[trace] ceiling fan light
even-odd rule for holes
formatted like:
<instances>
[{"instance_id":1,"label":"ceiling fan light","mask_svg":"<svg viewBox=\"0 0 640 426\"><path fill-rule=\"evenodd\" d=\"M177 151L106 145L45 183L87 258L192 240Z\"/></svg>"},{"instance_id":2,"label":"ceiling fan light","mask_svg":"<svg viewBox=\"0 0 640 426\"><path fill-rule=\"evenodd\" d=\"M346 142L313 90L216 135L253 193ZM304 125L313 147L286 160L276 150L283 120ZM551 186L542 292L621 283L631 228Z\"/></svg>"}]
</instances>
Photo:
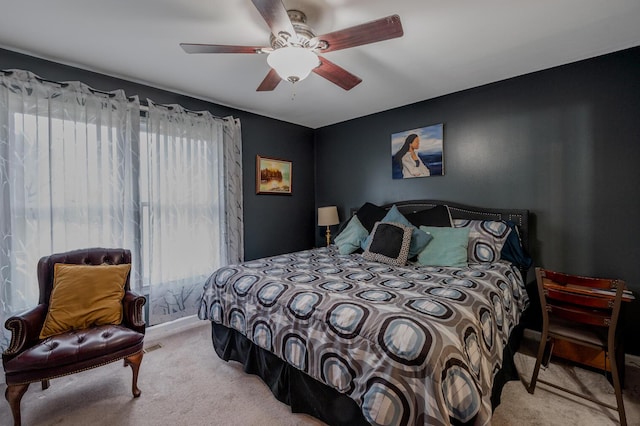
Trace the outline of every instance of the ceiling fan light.
<instances>
[{"instance_id":1,"label":"ceiling fan light","mask_svg":"<svg viewBox=\"0 0 640 426\"><path fill-rule=\"evenodd\" d=\"M302 47L290 46L286 46L272 51L267 58L268 65L275 70L282 79L293 83L305 79L313 69L321 64L316 54L310 50Z\"/></svg>"}]
</instances>

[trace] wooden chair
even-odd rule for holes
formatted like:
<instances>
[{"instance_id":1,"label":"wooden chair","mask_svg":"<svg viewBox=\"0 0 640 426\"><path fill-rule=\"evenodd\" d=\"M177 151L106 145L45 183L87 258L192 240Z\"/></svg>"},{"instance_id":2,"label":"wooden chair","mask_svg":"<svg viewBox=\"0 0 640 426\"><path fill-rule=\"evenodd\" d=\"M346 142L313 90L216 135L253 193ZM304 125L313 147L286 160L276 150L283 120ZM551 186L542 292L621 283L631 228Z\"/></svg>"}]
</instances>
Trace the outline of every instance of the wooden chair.
<instances>
[{"instance_id":1,"label":"wooden chair","mask_svg":"<svg viewBox=\"0 0 640 426\"><path fill-rule=\"evenodd\" d=\"M10 406L14 419L14 426L21 426L21 414L20 405L22 397L31 383L41 382L43 390L48 388L51 379L79 372L124 359L124 365L131 367L133 372L132 391L134 397L138 397L141 393L137 386L138 373L143 354L143 342L145 330L145 323L142 316L142 308L147 299L130 291L130 278L127 273L122 302L123 315L121 323L95 326L79 330L73 330L41 339L39 335L48 312L53 289L55 264L94 265L108 264L112 265L131 264L131 252L125 249L91 248L55 254L41 258L38 264L38 277L40 293L39 304L26 312L13 316L6 321L5 327L13 333L9 346L2 355L7 386L5 396ZM83 284L88 287L95 283L88 281Z\"/></svg>"},{"instance_id":2,"label":"wooden chair","mask_svg":"<svg viewBox=\"0 0 640 426\"><path fill-rule=\"evenodd\" d=\"M624 292L626 287L624 281L576 276L551 271L536 267L536 276L542 311L542 333L535 366L528 390L533 395L537 381L614 410L618 412L621 425L627 425L622 395L620 369L616 355L618 344L617 324ZM610 363L611 375L616 398L617 406L606 403L591 396L579 393L551 382L538 379L541 364L548 362L553 354L553 344L556 339L568 341L578 345L594 348L604 351L605 361Z\"/></svg>"}]
</instances>

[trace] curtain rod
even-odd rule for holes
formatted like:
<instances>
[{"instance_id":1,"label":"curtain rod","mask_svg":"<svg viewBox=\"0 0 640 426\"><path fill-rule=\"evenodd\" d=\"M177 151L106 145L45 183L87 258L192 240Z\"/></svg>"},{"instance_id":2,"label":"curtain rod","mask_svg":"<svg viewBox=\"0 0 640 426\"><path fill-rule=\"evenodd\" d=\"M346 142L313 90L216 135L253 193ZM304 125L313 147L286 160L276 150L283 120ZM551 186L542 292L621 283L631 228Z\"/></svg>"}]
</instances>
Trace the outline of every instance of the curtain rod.
<instances>
[{"instance_id":1,"label":"curtain rod","mask_svg":"<svg viewBox=\"0 0 640 426\"><path fill-rule=\"evenodd\" d=\"M57 85L60 87L65 88L69 86L69 83L55 81L43 78L31 73L39 81ZM92 93L103 94L112 97L117 96L113 93L95 89L83 83ZM140 110L148 113L149 109L148 102L140 100ZM184 111L190 114L198 116L202 116L204 114L201 112L193 111L183 107ZM8 76L13 74L15 72L11 70L0 70L4 74ZM211 116L217 119L223 120L227 118L214 115L210 111L206 111L211 114ZM162 106L170 110L174 108L174 107L170 105L156 104ZM116 90L122 90L121 88ZM128 98L131 99L130 95Z\"/></svg>"},{"instance_id":2,"label":"curtain rod","mask_svg":"<svg viewBox=\"0 0 640 426\"><path fill-rule=\"evenodd\" d=\"M52 84L62 88L67 88L70 84L67 82L60 82L48 79L43 78L33 73L31 73L34 77L39 82ZM113 93L93 88L81 82L82 84L86 86L88 90L95 94L102 94L111 97L117 96ZM2 74L3 73L8 76L12 75L14 72L10 70L2 70Z\"/></svg>"},{"instance_id":3,"label":"curtain rod","mask_svg":"<svg viewBox=\"0 0 640 426\"><path fill-rule=\"evenodd\" d=\"M190 110L178 104L186 113L198 116L204 115L204 112ZM147 102L140 100L140 110L145 112L149 112L149 107ZM162 104L156 104L154 101L155 106L160 106L170 110L174 109L174 105ZM210 111L206 110L212 117L217 119L224 120L227 118L232 116L223 117L214 115Z\"/></svg>"},{"instance_id":4,"label":"curtain rod","mask_svg":"<svg viewBox=\"0 0 640 426\"><path fill-rule=\"evenodd\" d=\"M67 87L69 83L64 83L51 80L43 78L38 76L33 73L31 73L37 81L49 83L57 85L61 87ZM2 73L6 75L7 76L14 74L14 71L10 70L2 70Z\"/></svg>"}]
</instances>

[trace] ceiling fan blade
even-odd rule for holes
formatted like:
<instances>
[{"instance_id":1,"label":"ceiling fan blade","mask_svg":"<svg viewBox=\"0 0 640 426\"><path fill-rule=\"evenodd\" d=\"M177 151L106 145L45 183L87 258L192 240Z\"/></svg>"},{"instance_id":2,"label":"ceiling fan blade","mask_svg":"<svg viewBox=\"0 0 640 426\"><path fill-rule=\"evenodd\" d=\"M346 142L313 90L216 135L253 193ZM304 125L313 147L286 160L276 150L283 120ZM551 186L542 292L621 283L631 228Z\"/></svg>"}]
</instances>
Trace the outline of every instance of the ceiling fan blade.
<instances>
[{"instance_id":1,"label":"ceiling fan blade","mask_svg":"<svg viewBox=\"0 0 640 426\"><path fill-rule=\"evenodd\" d=\"M399 15L392 15L387 17L359 25L340 30L316 37L316 38L327 43L328 47L319 51L323 53L381 41L403 36L403 31Z\"/></svg>"},{"instance_id":2,"label":"ceiling fan blade","mask_svg":"<svg viewBox=\"0 0 640 426\"><path fill-rule=\"evenodd\" d=\"M276 38L281 33L286 33L293 37L297 34L290 20L286 9L281 0L252 0L252 2L264 19Z\"/></svg>"},{"instance_id":3,"label":"ceiling fan blade","mask_svg":"<svg viewBox=\"0 0 640 426\"><path fill-rule=\"evenodd\" d=\"M271 48L258 46L241 46L225 45L203 44L179 43L185 52L198 54L199 53L248 53L252 54L257 53L265 53L272 50Z\"/></svg>"},{"instance_id":4,"label":"ceiling fan blade","mask_svg":"<svg viewBox=\"0 0 640 426\"><path fill-rule=\"evenodd\" d=\"M256 90L257 91L271 91L275 89L281 80L280 76L277 73L274 69L270 69L269 73L267 75Z\"/></svg>"},{"instance_id":5,"label":"ceiling fan blade","mask_svg":"<svg viewBox=\"0 0 640 426\"><path fill-rule=\"evenodd\" d=\"M313 69L312 71L346 90L350 90L361 82L362 82L362 79L350 73L341 67L329 61L322 57L318 56L321 62L319 66Z\"/></svg>"}]
</instances>

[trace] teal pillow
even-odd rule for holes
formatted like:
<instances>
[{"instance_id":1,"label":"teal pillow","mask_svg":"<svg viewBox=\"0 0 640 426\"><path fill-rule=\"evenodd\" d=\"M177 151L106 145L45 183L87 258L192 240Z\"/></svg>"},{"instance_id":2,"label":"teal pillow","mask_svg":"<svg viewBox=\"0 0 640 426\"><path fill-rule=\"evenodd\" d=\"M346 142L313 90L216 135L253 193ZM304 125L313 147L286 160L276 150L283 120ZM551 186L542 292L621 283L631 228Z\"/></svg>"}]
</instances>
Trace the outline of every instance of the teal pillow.
<instances>
[{"instance_id":1,"label":"teal pillow","mask_svg":"<svg viewBox=\"0 0 640 426\"><path fill-rule=\"evenodd\" d=\"M337 246L340 254L344 255L353 253L354 252L361 247L362 243L367 237L369 233L359 220L357 216L353 216L349 222L339 235L336 236L334 242Z\"/></svg>"},{"instance_id":2,"label":"teal pillow","mask_svg":"<svg viewBox=\"0 0 640 426\"><path fill-rule=\"evenodd\" d=\"M425 266L443 266L462 267L467 266L467 252L469 237L469 228L459 228L437 227L420 226L420 230L431 235L432 239L429 243L418 255L418 264Z\"/></svg>"},{"instance_id":3,"label":"teal pillow","mask_svg":"<svg viewBox=\"0 0 640 426\"><path fill-rule=\"evenodd\" d=\"M419 254L429 243L432 237L427 234L416 227L399 211L394 204L381 221L382 223L399 223L411 228L412 234L409 252L409 259L410 259ZM371 237L370 235L363 243L362 248L365 250Z\"/></svg>"}]
</instances>

